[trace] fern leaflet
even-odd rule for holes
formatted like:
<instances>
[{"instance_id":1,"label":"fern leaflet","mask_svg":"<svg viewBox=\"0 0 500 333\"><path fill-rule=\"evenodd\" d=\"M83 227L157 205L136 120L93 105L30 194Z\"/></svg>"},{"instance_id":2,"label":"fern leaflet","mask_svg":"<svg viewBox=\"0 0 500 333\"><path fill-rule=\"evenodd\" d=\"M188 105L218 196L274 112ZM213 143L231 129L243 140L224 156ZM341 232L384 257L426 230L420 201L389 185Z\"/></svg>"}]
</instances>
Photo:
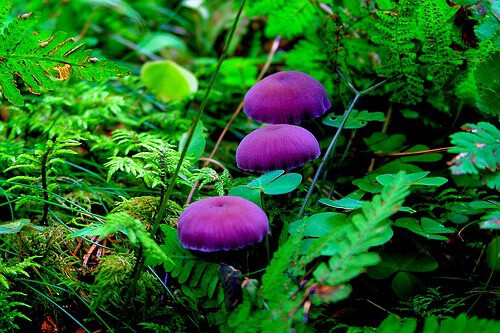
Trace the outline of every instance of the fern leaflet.
<instances>
[{"instance_id":1,"label":"fern leaflet","mask_svg":"<svg viewBox=\"0 0 500 333\"><path fill-rule=\"evenodd\" d=\"M127 73L125 69L110 62L91 57L92 50L84 48L84 44L75 44L76 40L72 38L68 38L66 33L60 31L53 34L48 31L29 33L38 21L40 14L31 12L20 16L7 25L0 33L0 85L4 96L12 103L16 105L24 105L24 99L15 81L16 76L20 78L31 93L40 94L42 87L53 89L55 85L52 79L67 80L72 74L81 79L90 80L103 80L115 76L121 76ZM5 22L7 6L2 5L0 16Z\"/></svg>"}]
</instances>

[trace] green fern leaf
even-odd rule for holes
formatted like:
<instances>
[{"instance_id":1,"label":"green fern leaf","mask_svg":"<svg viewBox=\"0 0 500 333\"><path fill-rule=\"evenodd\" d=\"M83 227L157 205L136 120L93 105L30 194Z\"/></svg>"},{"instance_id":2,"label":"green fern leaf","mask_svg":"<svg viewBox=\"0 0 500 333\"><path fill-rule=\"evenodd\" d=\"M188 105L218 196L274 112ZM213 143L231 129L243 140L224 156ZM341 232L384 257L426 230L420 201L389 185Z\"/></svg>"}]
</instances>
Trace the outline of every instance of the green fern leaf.
<instances>
[{"instance_id":1,"label":"green fern leaf","mask_svg":"<svg viewBox=\"0 0 500 333\"><path fill-rule=\"evenodd\" d=\"M85 49L84 44L75 44L75 38L68 38L65 32L57 32L52 35L47 32L30 34L30 31L39 19L40 13L28 13L13 20L0 34L0 85L4 96L12 103L16 105L23 105L24 100L15 82L16 77L20 78L32 93L39 94L42 87L53 90L54 86L52 79L61 80L66 80L72 75L84 80L103 80L115 76L127 75L126 69L106 61L91 57L92 51ZM6 16L5 5L0 13L3 22Z\"/></svg>"},{"instance_id":2,"label":"green fern leaf","mask_svg":"<svg viewBox=\"0 0 500 333\"><path fill-rule=\"evenodd\" d=\"M472 124L466 124L461 128L466 132L461 132L451 135L451 141L455 146L449 149L449 152L458 154L450 163L452 173L456 175L468 174L479 175L484 179L488 187L499 189L500 185L498 179L498 175L500 168L500 131L491 123L481 122L476 125Z\"/></svg>"},{"instance_id":3,"label":"green fern leaf","mask_svg":"<svg viewBox=\"0 0 500 333\"><path fill-rule=\"evenodd\" d=\"M277 35L281 35L286 38L290 38L301 34L310 26L315 22L317 13L311 1L307 0L258 0L249 2L248 15L263 15L268 16L268 23L265 32L267 36L272 37ZM329 4L332 1L324 1Z\"/></svg>"},{"instance_id":4,"label":"green fern leaf","mask_svg":"<svg viewBox=\"0 0 500 333\"><path fill-rule=\"evenodd\" d=\"M196 298L208 297L208 299L212 299L217 294L216 292L220 287L218 276L219 265L211 262L205 261L195 256L181 246L178 240L177 234L177 230L167 225L162 225L161 228L165 235L165 241L161 248L175 262L164 263L164 267L166 272L170 273L173 278L177 278L179 283L182 284L182 290L189 296ZM223 301L217 298L216 303L219 304Z\"/></svg>"}]
</instances>

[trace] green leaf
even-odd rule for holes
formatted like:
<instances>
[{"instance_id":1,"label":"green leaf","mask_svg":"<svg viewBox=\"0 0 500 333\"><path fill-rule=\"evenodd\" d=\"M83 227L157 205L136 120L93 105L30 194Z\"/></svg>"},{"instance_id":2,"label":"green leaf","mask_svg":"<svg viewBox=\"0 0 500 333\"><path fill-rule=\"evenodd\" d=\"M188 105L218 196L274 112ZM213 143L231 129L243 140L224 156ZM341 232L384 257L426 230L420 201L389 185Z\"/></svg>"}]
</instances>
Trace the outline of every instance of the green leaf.
<instances>
[{"instance_id":1,"label":"green leaf","mask_svg":"<svg viewBox=\"0 0 500 333\"><path fill-rule=\"evenodd\" d=\"M454 0L453 2L456 4L463 6L470 6L475 4L479 2L481 0Z\"/></svg>"},{"instance_id":2,"label":"green leaf","mask_svg":"<svg viewBox=\"0 0 500 333\"><path fill-rule=\"evenodd\" d=\"M351 113L344 126L344 128L349 129L354 129L361 128L367 125L369 121L377 121L381 122L385 121L385 115L381 112L371 112L364 110L362 111L352 110ZM334 127L339 127L343 120L344 116L340 115L329 114L323 121L323 124Z\"/></svg>"},{"instance_id":3,"label":"green leaf","mask_svg":"<svg viewBox=\"0 0 500 333\"><path fill-rule=\"evenodd\" d=\"M388 135L388 134L380 132L374 132L370 137L362 139L373 152L379 153L383 152L387 153L398 152L406 140L406 136L399 134Z\"/></svg>"},{"instance_id":4,"label":"green leaf","mask_svg":"<svg viewBox=\"0 0 500 333\"><path fill-rule=\"evenodd\" d=\"M346 197L339 200L333 200L325 198L320 199L320 203L322 203L328 206L336 208L343 209L351 210L359 208L363 205L363 201L351 199Z\"/></svg>"},{"instance_id":5,"label":"green leaf","mask_svg":"<svg viewBox=\"0 0 500 333\"><path fill-rule=\"evenodd\" d=\"M443 177L435 177L425 178L431 172L419 172L415 173L407 174L405 179L408 183L410 185L434 186L440 186L449 181ZM386 174L382 175L376 176L376 180L383 185L390 183L394 179L395 175L393 174Z\"/></svg>"},{"instance_id":6,"label":"green leaf","mask_svg":"<svg viewBox=\"0 0 500 333\"><path fill-rule=\"evenodd\" d=\"M264 186L262 190L265 194L272 195L278 195L288 193L296 189L300 184L302 180L302 175L295 173L288 173L274 180L270 183Z\"/></svg>"},{"instance_id":7,"label":"green leaf","mask_svg":"<svg viewBox=\"0 0 500 333\"><path fill-rule=\"evenodd\" d=\"M392 289L400 299L405 299L412 295L419 287L424 286L422 282L419 278L412 274L407 272L399 272L394 278L392 282Z\"/></svg>"},{"instance_id":8,"label":"green leaf","mask_svg":"<svg viewBox=\"0 0 500 333\"><path fill-rule=\"evenodd\" d=\"M197 159L202 155L205 149L206 144L206 140L203 134L203 125L200 120L197 125L188 149L187 152L187 156L192 158ZM187 138L189 134L185 133L181 138L179 144L179 151L182 151L185 145Z\"/></svg>"},{"instance_id":9,"label":"green leaf","mask_svg":"<svg viewBox=\"0 0 500 333\"><path fill-rule=\"evenodd\" d=\"M142 41L138 45L138 51L136 52L142 53L146 52L153 53L165 48L170 48L186 52L187 48L183 40L175 35L167 33L157 32L150 34L146 35Z\"/></svg>"},{"instance_id":10,"label":"green leaf","mask_svg":"<svg viewBox=\"0 0 500 333\"><path fill-rule=\"evenodd\" d=\"M500 236L495 238L489 243L489 244L486 250L486 262L489 267L499 272L500 268Z\"/></svg>"},{"instance_id":11,"label":"green leaf","mask_svg":"<svg viewBox=\"0 0 500 333\"><path fill-rule=\"evenodd\" d=\"M198 82L195 76L189 71L170 60L165 60L163 61L158 61L148 62L144 64L141 70L141 79L146 87L156 94L157 98L161 101L165 102L172 101L179 101L184 99L191 94L197 91L198 87Z\"/></svg>"},{"instance_id":12,"label":"green leaf","mask_svg":"<svg viewBox=\"0 0 500 333\"><path fill-rule=\"evenodd\" d=\"M411 218L400 218L395 221L394 226L404 228L409 230L416 234L424 237L428 239L437 240L441 240L445 241L448 240L448 237L439 234L453 233L456 231L453 229L444 227L441 223L438 222L425 217L423 217L420 224L417 219Z\"/></svg>"},{"instance_id":13,"label":"green leaf","mask_svg":"<svg viewBox=\"0 0 500 333\"><path fill-rule=\"evenodd\" d=\"M500 94L497 93L500 91L500 51L497 51L487 58L487 60L480 63L476 68L474 72L474 77L477 83L477 88L479 93L479 97L476 101L476 106L483 112L496 116L500 115L500 108L497 106L500 105Z\"/></svg>"},{"instance_id":14,"label":"green leaf","mask_svg":"<svg viewBox=\"0 0 500 333\"><path fill-rule=\"evenodd\" d=\"M480 219L483 221L480 225L481 229L485 229L500 230L500 209L497 208L497 210L491 212L485 215Z\"/></svg>"},{"instance_id":15,"label":"green leaf","mask_svg":"<svg viewBox=\"0 0 500 333\"><path fill-rule=\"evenodd\" d=\"M284 170L276 170L265 174L247 184L248 186L258 188L262 188L283 174L284 174Z\"/></svg>"},{"instance_id":16,"label":"green leaf","mask_svg":"<svg viewBox=\"0 0 500 333\"><path fill-rule=\"evenodd\" d=\"M19 232L26 226L30 224L30 220L28 219L19 219L10 223L0 224L0 234L15 234Z\"/></svg>"},{"instance_id":17,"label":"green leaf","mask_svg":"<svg viewBox=\"0 0 500 333\"><path fill-rule=\"evenodd\" d=\"M262 206L261 203L261 192L260 190L255 188L251 188L246 185L241 185L233 188L229 191L228 195L231 196L236 196L241 197L250 201L258 205L258 206Z\"/></svg>"},{"instance_id":18,"label":"green leaf","mask_svg":"<svg viewBox=\"0 0 500 333\"><path fill-rule=\"evenodd\" d=\"M288 230L291 235L294 235L298 233L300 228L304 225L305 229L303 232L303 236L308 237L321 237L327 234L334 229L339 227L346 222L346 216L343 214L331 212L325 213L319 213L294 222L290 224Z\"/></svg>"}]
</instances>

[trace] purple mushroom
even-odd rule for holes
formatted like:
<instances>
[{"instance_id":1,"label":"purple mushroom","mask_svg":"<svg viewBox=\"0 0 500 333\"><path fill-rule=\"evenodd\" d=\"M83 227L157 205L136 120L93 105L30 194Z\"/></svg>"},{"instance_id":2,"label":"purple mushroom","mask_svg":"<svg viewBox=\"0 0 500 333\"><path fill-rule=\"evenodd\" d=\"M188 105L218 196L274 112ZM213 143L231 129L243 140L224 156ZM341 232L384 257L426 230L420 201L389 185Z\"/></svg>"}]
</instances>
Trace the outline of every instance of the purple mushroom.
<instances>
[{"instance_id":1,"label":"purple mushroom","mask_svg":"<svg viewBox=\"0 0 500 333\"><path fill-rule=\"evenodd\" d=\"M248 117L260 122L264 122L272 124L297 124L306 120L319 117L329 109L331 105L326 92L322 84L310 76L304 73L295 71L286 71L273 74L260 81L249 90L244 99L244 111Z\"/></svg>"},{"instance_id":2,"label":"purple mushroom","mask_svg":"<svg viewBox=\"0 0 500 333\"><path fill-rule=\"evenodd\" d=\"M266 172L276 170L289 170L301 166L310 161L316 158L320 155L320 148L318 142L312 133L305 129L295 125L280 124L263 127L255 130L243 138L236 151L236 159L238 168L246 171L257 172Z\"/></svg>"},{"instance_id":3,"label":"purple mushroom","mask_svg":"<svg viewBox=\"0 0 500 333\"><path fill-rule=\"evenodd\" d=\"M181 215L178 224L178 232L179 240L182 246L187 249L205 252L212 252L233 250L242 248L260 242L269 232L269 221L265 212L257 205L243 198L231 196L221 196L204 199L196 202L187 207Z\"/></svg>"}]
</instances>

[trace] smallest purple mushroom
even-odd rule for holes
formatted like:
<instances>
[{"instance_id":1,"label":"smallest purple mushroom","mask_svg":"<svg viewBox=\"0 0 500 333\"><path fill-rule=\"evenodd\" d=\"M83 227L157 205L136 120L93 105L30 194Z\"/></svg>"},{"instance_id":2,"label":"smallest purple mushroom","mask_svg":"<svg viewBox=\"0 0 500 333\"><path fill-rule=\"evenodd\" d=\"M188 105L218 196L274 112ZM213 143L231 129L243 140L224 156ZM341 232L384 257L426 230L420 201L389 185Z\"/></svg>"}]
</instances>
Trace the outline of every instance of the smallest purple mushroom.
<instances>
[{"instance_id":1,"label":"smallest purple mushroom","mask_svg":"<svg viewBox=\"0 0 500 333\"><path fill-rule=\"evenodd\" d=\"M294 125L278 124L263 127L255 130L242 139L238 147L236 153L236 159L238 168L246 171L262 173L275 170L289 170L301 166L310 161L316 158L320 155L320 148L318 142L312 133L303 128Z\"/></svg>"},{"instance_id":2,"label":"smallest purple mushroom","mask_svg":"<svg viewBox=\"0 0 500 333\"><path fill-rule=\"evenodd\" d=\"M247 93L244 99L244 111L248 117L257 121L272 124L297 124L307 120L319 117L327 111L331 106L328 96L322 84L310 76L304 73L295 71L286 71L273 74L268 76L253 86Z\"/></svg>"},{"instance_id":3,"label":"smallest purple mushroom","mask_svg":"<svg viewBox=\"0 0 500 333\"><path fill-rule=\"evenodd\" d=\"M262 241L269 232L269 221L267 216L263 210L255 204L243 198L230 196L221 196L203 199L192 204L184 210L179 219L178 226L178 234L180 243L184 248L204 252L213 252L233 250L243 248Z\"/></svg>"}]
</instances>

